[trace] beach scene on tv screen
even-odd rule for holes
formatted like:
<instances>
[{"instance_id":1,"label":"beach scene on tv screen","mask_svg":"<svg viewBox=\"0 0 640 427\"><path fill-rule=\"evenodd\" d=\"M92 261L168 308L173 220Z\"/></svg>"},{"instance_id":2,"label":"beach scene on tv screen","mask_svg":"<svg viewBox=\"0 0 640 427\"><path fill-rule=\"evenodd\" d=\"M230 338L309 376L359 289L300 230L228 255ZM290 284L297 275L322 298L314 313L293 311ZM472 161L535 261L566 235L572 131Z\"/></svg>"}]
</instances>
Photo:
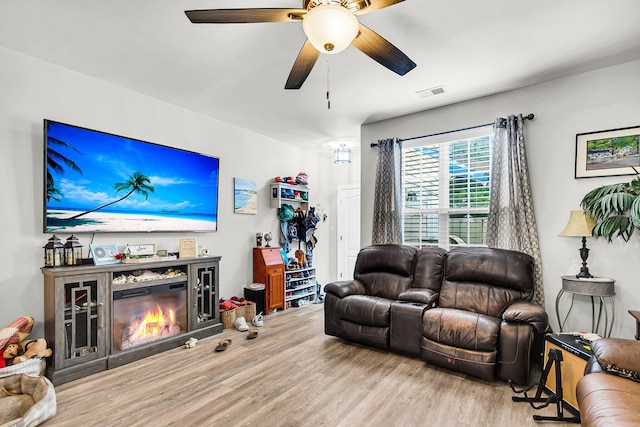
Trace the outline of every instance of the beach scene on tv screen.
<instances>
[{"instance_id":1,"label":"beach scene on tv screen","mask_svg":"<svg viewBox=\"0 0 640 427\"><path fill-rule=\"evenodd\" d=\"M218 158L55 122L47 121L46 126L46 157L45 232L85 233L104 232L217 231L219 168Z\"/></svg>"}]
</instances>

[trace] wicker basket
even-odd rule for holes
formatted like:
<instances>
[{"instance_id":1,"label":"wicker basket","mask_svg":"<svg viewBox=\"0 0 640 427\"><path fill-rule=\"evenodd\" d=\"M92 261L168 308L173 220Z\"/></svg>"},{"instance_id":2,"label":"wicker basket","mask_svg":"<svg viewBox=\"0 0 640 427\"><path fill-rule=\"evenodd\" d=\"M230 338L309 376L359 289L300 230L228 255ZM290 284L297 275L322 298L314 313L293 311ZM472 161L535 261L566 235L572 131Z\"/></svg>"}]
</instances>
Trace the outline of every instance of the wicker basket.
<instances>
[{"instance_id":1,"label":"wicker basket","mask_svg":"<svg viewBox=\"0 0 640 427\"><path fill-rule=\"evenodd\" d=\"M241 316L244 317L248 324L249 323L250 323L252 319L256 316L256 305L254 302L246 301L245 305L243 305L236 309L239 312L236 314L236 318Z\"/></svg>"},{"instance_id":2,"label":"wicker basket","mask_svg":"<svg viewBox=\"0 0 640 427\"><path fill-rule=\"evenodd\" d=\"M229 310L221 311L220 314L222 324L224 329L226 329L233 328L236 320L237 318L237 309L231 309Z\"/></svg>"}]
</instances>

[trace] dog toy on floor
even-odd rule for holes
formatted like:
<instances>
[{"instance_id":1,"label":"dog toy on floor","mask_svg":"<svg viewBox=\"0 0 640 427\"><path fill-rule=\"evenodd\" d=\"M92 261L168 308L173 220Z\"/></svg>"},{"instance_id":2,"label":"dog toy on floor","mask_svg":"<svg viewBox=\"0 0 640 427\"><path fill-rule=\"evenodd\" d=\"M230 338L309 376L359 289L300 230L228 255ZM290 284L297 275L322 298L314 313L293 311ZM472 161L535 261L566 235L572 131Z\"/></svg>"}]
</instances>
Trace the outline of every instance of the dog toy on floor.
<instances>
[{"instance_id":1,"label":"dog toy on floor","mask_svg":"<svg viewBox=\"0 0 640 427\"><path fill-rule=\"evenodd\" d=\"M198 342L198 339L194 337L190 337L184 344L185 348L191 348L195 347L197 342Z\"/></svg>"}]
</instances>

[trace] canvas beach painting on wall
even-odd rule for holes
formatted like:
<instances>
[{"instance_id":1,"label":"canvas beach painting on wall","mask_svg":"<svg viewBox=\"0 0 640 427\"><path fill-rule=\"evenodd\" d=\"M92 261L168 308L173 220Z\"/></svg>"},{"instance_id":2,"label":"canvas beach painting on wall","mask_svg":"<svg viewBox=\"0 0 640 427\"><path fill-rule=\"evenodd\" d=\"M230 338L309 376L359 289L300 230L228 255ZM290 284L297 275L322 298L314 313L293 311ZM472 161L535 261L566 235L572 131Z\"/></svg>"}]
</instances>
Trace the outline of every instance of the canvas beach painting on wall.
<instances>
[{"instance_id":1,"label":"canvas beach painting on wall","mask_svg":"<svg viewBox=\"0 0 640 427\"><path fill-rule=\"evenodd\" d=\"M257 186L256 181L248 179L238 178L234 178L234 213L243 214L257 214Z\"/></svg>"}]
</instances>

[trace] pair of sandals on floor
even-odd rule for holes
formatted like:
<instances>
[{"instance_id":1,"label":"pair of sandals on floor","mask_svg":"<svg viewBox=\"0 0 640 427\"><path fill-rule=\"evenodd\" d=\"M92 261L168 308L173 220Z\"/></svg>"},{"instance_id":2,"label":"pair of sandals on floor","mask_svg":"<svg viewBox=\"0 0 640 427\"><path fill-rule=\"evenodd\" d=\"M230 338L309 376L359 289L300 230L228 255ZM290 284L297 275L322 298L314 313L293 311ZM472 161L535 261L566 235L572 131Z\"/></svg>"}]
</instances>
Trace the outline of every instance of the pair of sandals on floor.
<instances>
[{"instance_id":1,"label":"pair of sandals on floor","mask_svg":"<svg viewBox=\"0 0 640 427\"><path fill-rule=\"evenodd\" d=\"M239 317L235 322L235 326L239 331L244 332L248 332L247 339L254 339L258 337L258 332L256 329L250 330L248 325L244 317ZM215 351L223 351L227 349L232 342L231 338L220 341L218 345L215 349ZM261 327L263 326L263 319L262 312L261 312L252 319L252 323L254 326Z\"/></svg>"}]
</instances>

